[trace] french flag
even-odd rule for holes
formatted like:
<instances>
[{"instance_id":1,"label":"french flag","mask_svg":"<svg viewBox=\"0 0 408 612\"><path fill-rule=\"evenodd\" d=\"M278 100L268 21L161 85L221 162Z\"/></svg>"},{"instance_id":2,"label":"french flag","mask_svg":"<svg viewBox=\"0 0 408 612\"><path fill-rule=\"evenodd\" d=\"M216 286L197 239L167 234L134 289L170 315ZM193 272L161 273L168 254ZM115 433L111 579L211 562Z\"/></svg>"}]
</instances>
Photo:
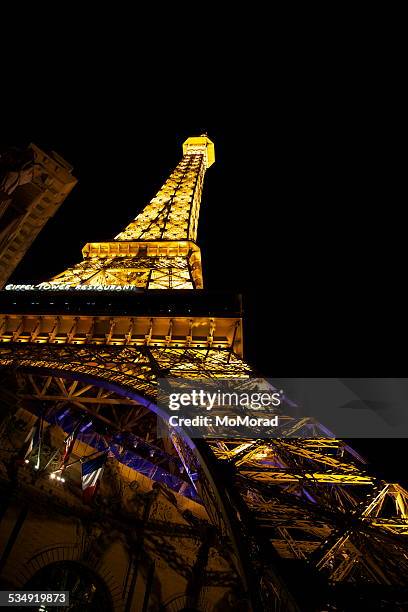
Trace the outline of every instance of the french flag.
<instances>
[{"instance_id":1,"label":"french flag","mask_svg":"<svg viewBox=\"0 0 408 612\"><path fill-rule=\"evenodd\" d=\"M107 457L105 452L103 454L93 459L88 460L82 464L82 480L83 502L87 504L91 503L96 492L99 486L100 480L102 476Z\"/></svg>"},{"instance_id":2,"label":"french flag","mask_svg":"<svg viewBox=\"0 0 408 612\"><path fill-rule=\"evenodd\" d=\"M70 458L75 442L79 432L82 421L80 421L75 427L72 432L68 436L65 441L65 450L62 459L60 467L61 472L63 472Z\"/></svg>"}]
</instances>

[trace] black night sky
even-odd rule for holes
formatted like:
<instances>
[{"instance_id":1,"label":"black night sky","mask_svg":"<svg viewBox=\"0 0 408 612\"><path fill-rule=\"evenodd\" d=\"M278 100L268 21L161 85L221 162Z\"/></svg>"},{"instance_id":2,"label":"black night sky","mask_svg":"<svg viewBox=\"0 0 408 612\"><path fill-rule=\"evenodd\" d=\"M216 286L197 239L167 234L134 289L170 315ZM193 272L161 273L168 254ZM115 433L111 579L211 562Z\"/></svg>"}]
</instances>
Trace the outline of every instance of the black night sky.
<instances>
[{"instance_id":1,"label":"black night sky","mask_svg":"<svg viewBox=\"0 0 408 612\"><path fill-rule=\"evenodd\" d=\"M11 279L16 282L45 280L81 258L81 248L87 241L110 240L148 203L180 158L182 141L205 130L215 144L216 162L207 172L200 218L198 242L203 252L205 288L212 290L228 290L243 295L245 323L245 356L261 374L272 377L350 377L407 376L406 358L401 358L396 348L405 346L406 301L402 265L406 258L404 230L394 178L396 171L379 133L362 114L358 118L340 114L322 119L289 117L259 126L231 126L226 128L196 125L179 128L164 127L148 121L132 129L115 123L99 131L96 126L40 127L1 143L1 148L33 142L45 150L54 150L72 164L79 183L54 218L50 220ZM404 454L405 441L384 441L356 441L354 445L371 459L380 475L392 480L407 481Z\"/></svg>"}]
</instances>

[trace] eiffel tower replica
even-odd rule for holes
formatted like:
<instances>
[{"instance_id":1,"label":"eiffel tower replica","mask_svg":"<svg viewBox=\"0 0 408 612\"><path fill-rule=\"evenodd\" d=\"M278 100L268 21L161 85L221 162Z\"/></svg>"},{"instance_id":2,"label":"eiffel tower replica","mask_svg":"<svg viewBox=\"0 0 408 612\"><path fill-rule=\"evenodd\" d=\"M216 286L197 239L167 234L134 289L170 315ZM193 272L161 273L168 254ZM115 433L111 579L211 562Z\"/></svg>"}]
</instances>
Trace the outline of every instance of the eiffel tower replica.
<instances>
[{"instance_id":1,"label":"eiffel tower replica","mask_svg":"<svg viewBox=\"0 0 408 612\"><path fill-rule=\"evenodd\" d=\"M204 291L200 249L196 241L204 175L215 159L213 142L205 135L185 140L182 159L155 197L130 224L111 241L87 243L82 250L83 260L56 276L36 285L7 285L0 302L0 364L3 373L18 372L27 383L20 398L36 405L73 405L108 428L129 432L150 450L150 462L160 459L151 474L152 480L161 481L181 495L194 496L205 509L213 533L192 571L196 578L187 590L182 605L170 609L199 610L228 609L200 603L205 584L206 566L215 537L230 550L242 595L235 609L288 611L315 610L408 609L408 493L399 484L383 482L369 471L362 457L344 441L323 435L319 424L310 419L293 419L287 427L292 436L273 439L211 439L187 441L174 431L168 440L158 440L154 433L158 377L167 376L189 378L248 378L253 370L243 359L241 306L238 297ZM176 478L172 457L184 466L183 478ZM138 428L141 411L144 416L144 429Z\"/></svg>"}]
</instances>

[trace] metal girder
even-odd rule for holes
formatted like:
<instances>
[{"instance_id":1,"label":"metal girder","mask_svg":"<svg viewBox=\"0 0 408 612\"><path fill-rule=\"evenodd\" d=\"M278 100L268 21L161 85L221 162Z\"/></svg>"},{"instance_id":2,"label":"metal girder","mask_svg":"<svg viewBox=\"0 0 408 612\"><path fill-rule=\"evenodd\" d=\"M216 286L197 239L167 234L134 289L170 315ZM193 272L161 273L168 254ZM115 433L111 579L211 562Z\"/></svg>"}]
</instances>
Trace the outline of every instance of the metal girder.
<instances>
[{"instance_id":1,"label":"metal girder","mask_svg":"<svg viewBox=\"0 0 408 612\"><path fill-rule=\"evenodd\" d=\"M180 317L160 316L156 317L106 316L77 316L66 314L62 316L44 315L19 315L12 312L8 314L0 314L0 345L12 342L24 344L29 342L39 344L61 344L123 346L137 347L150 346L154 348L193 349L221 349L239 354L242 337L241 320L233 317ZM227 354L227 361L234 360ZM247 372L251 370L246 366ZM217 350L217 354L223 355Z\"/></svg>"},{"instance_id":2,"label":"metal girder","mask_svg":"<svg viewBox=\"0 0 408 612\"><path fill-rule=\"evenodd\" d=\"M379 573L376 551L370 561L370 541L362 540L365 549L360 550L358 538L350 537L348 522L353 507L358 509L365 527L355 521L352 534L374 530L382 542L387 532L398 538L407 533L407 492L395 485L386 485L379 491L375 490L376 480L359 466L352 454L338 452L343 443L335 440L307 439L300 444L295 440L207 440L206 446L218 464L228 466L239 478L233 477L229 486L236 487L261 534L266 534L271 545L283 559L295 558L313 563L318 571L329 571L332 580L347 580L350 573L360 572L378 583L398 580L394 564ZM173 375L205 377L222 376L247 376L247 366L236 357L228 362L227 352L190 349L85 345L61 345L26 343L8 343L0 346L0 364L31 372L28 378L32 390L23 389L19 396L26 401L69 401L107 421L111 427L137 429L138 418L150 418L145 405L143 416L139 413L141 404L135 397L155 399L157 375L165 371ZM210 517L220 534L227 535L230 531L224 508L223 496L218 497L217 488L193 451L180 439L173 438L174 447L190 475L198 474L196 485ZM381 517L381 508L386 494L390 495L396 509L394 517ZM335 544L330 547L330 556L318 552L325 542L334 539ZM366 494L362 490L371 491L372 499L360 510L360 505ZM257 486L265 486L261 495L253 492ZM346 536L338 536L344 522ZM93 380L99 380L103 389L94 386ZM117 410L107 420L106 411ZM126 417L119 418L118 408ZM41 381L35 373L41 372Z\"/></svg>"},{"instance_id":3,"label":"metal girder","mask_svg":"<svg viewBox=\"0 0 408 612\"><path fill-rule=\"evenodd\" d=\"M182 160L153 199L127 227L115 237L115 242L97 243L87 244L83 250L84 260L49 280L51 285L73 287L79 285L127 285L149 289L199 289L203 288L201 257L200 250L195 243L197 235L198 221L205 170L211 165L213 145L207 137L200 137L200 144L184 147Z\"/></svg>"},{"instance_id":4,"label":"metal girder","mask_svg":"<svg viewBox=\"0 0 408 612\"><path fill-rule=\"evenodd\" d=\"M100 316L100 310L92 314L76 316L67 308L39 310L40 299L34 313L24 306L19 315L11 310L0 315L0 365L26 377L30 386L19 390L18 401L26 404L66 402L102 421L114 431L143 431L144 441L176 457L197 492L218 535L219 542L227 542L236 571L251 594L253 609L298 610L291 573L291 561L318 585L322 576L328 583L408 586L408 493L400 486L379 481L367 471L364 460L344 441L323 437L320 424L309 418L294 419L286 416L281 440L188 440L172 430L168 441L159 443L152 435L150 410L156 410L157 381L162 375L195 379L248 378L252 370L242 359L241 317L205 317L175 316L171 307L159 316L141 312L142 316ZM86 244L83 250L83 261L53 278L45 289L68 290L98 286L102 291L110 286L138 289L202 289L201 254L195 242L204 173L214 160L213 144L204 136L186 141L183 158L152 202L112 241ZM189 578L184 561L166 542L162 533L155 533L147 546L161 546L169 564ZM197 559L196 574L204 574L208 550L204 545ZM199 575L192 589L202 582Z\"/></svg>"}]
</instances>

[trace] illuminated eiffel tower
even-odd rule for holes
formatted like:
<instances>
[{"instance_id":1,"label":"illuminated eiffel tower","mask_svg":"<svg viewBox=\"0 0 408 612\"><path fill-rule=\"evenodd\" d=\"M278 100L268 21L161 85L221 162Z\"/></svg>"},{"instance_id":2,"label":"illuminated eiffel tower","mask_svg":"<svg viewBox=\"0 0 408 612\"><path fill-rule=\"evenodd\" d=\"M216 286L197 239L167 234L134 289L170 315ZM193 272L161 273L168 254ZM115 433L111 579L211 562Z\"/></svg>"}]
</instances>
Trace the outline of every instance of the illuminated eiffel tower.
<instances>
[{"instance_id":1,"label":"illuminated eiffel tower","mask_svg":"<svg viewBox=\"0 0 408 612\"><path fill-rule=\"evenodd\" d=\"M326 610L375 609L376 602L406 601L408 566L408 494L401 486L384 482L369 473L361 456L342 440L322 436L320 426L311 419L293 420L286 427L300 436L266 440L213 440L187 441L174 433L166 443L154 437L155 418L141 434L137 427L141 409L154 416L158 377L167 376L189 378L246 378L252 373L242 354L242 324L239 300L233 296L207 293L203 288L200 250L196 243L199 210L205 172L214 162L214 144L205 136L189 138L184 144L182 160L149 205L112 241L85 244L82 261L48 281L35 285L8 285L0 300L0 364L5 371L17 371L28 381L21 398L31 402L72 404L114 430L125 429L140 437L160 458L160 469L150 477L168 484L165 474L172 474L171 461L163 461L163 453L179 458L185 468L183 479L171 485L179 494L199 496L217 536L229 551L241 586L237 610ZM215 599L202 603L209 550L195 567L195 581L191 582L181 605L170 609L216 610ZM349 601L358 602L357 608L350 607Z\"/></svg>"},{"instance_id":2,"label":"illuminated eiffel tower","mask_svg":"<svg viewBox=\"0 0 408 612\"><path fill-rule=\"evenodd\" d=\"M51 285L70 287L79 285L133 287L148 289L199 289L203 287L200 250L196 244L198 221L204 175L206 170L214 161L214 145L207 137L188 138L183 146L184 154L181 161L157 194L138 216L112 242L88 243L83 249L84 261L52 278Z\"/></svg>"}]
</instances>

